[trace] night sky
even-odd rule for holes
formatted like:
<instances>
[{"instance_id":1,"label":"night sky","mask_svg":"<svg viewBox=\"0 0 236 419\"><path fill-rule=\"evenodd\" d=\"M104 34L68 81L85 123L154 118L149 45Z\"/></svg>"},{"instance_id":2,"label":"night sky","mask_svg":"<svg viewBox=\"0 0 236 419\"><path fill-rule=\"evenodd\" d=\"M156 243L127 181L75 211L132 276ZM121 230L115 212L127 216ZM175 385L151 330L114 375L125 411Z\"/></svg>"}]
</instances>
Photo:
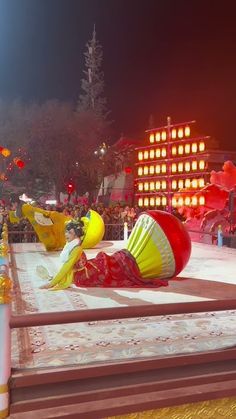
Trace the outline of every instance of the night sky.
<instances>
[{"instance_id":1,"label":"night sky","mask_svg":"<svg viewBox=\"0 0 236 419\"><path fill-rule=\"evenodd\" d=\"M142 136L148 124L149 115L153 113L157 127L165 124L167 115L172 117L173 123L196 119L200 131L204 134L214 136L220 141L221 148L236 150L235 116L236 112L236 27L233 1L188 0L11 0L0 0L0 98L7 99L19 98L25 101L42 101L54 98L75 102L80 92L80 83L84 66L83 54L87 40L91 38L94 22L96 26L97 37L103 48L104 58L103 65L106 87L105 93L111 112L111 118L115 120L114 127L118 137L121 132L128 136Z\"/></svg>"}]
</instances>

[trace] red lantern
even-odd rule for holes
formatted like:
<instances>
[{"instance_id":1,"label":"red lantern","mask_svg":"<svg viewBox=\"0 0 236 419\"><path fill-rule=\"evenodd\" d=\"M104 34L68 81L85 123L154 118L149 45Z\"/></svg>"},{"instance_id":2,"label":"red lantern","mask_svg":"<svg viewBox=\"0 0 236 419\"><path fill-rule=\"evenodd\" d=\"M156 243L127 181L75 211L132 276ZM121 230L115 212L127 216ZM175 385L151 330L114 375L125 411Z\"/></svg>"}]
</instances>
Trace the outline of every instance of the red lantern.
<instances>
[{"instance_id":1,"label":"red lantern","mask_svg":"<svg viewBox=\"0 0 236 419\"><path fill-rule=\"evenodd\" d=\"M14 164L19 168L22 169L25 165L24 160L23 162L20 158L16 157L13 159Z\"/></svg>"},{"instance_id":2,"label":"red lantern","mask_svg":"<svg viewBox=\"0 0 236 419\"><path fill-rule=\"evenodd\" d=\"M20 167L20 169L24 168L25 164L24 161L23 161L19 159L18 159L17 163L16 163L19 169Z\"/></svg>"},{"instance_id":3,"label":"red lantern","mask_svg":"<svg viewBox=\"0 0 236 419\"><path fill-rule=\"evenodd\" d=\"M73 182L71 180L67 185L67 191L69 195L73 193L75 189L75 186Z\"/></svg>"},{"instance_id":4,"label":"red lantern","mask_svg":"<svg viewBox=\"0 0 236 419\"><path fill-rule=\"evenodd\" d=\"M125 166L124 171L126 174L131 174L132 172L132 168L130 167L126 167Z\"/></svg>"}]
</instances>

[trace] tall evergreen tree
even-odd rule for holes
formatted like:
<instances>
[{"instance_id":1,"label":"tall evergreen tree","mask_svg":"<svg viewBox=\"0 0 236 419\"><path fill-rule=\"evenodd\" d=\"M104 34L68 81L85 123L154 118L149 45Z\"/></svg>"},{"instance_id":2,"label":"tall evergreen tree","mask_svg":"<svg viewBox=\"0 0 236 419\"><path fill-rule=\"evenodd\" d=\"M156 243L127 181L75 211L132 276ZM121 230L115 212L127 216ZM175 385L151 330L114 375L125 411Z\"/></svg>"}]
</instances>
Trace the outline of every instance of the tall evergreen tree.
<instances>
[{"instance_id":1,"label":"tall evergreen tree","mask_svg":"<svg viewBox=\"0 0 236 419\"><path fill-rule=\"evenodd\" d=\"M105 120L108 114L106 106L106 99L103 95L104 91L104 74L102 70L101 71L103 56L103 51L101 46L96 38L96 34L95 25L94 26L92 38L86 45L86 50L84 54L85 58L85 69L83 72L86 77L82 79L81 84L82 93L79 97L77 111L92 111L96 116Z\"/></svg>"}]
</instances>

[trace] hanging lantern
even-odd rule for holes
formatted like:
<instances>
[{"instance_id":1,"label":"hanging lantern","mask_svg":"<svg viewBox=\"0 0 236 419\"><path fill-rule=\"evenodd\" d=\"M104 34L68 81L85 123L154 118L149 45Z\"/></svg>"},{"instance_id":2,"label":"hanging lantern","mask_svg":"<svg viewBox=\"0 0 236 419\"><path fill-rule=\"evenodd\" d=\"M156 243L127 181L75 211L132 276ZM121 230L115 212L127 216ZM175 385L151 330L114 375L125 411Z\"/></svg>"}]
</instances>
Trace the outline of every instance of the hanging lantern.
<instances>
[{"instance_id":1,"label":"hanging lantern","mask_svg":"<svg viewBox=\"0 0 236 419\"><path fill-rule=\"evenodd\" d=\"M138 158L141 162L143 159L143 154L144 153L140 152L138 154Z\"/></svg>"},{"instance_id":2,"label":"hanging lantern","mask_svg":"<svg viewBox=\"0 0 236 419\"><path fill-rule=\"evenodd\" d=\"M143 205L143 200L144 199L140 198L138 200L138 206L142 207Z\"/></svg>"},{"instance_id":3,"label":"hanging lantern","mask_svg":"<svg viewBox=\"0 0 236 419\"><path fill-rule=\"evenodd\" d=\"M20 168L20 169L24 168L25 164L24 161L23 161L19 159L17 163L18 168Z\"/></svg>"},{"instance_id":4,"label":"hanging lantern","mask_svg":"<svg viewBox=\"0 0 236 419\"><path fill-rule=\"evenodd\" d=\"M149 167L149 170L150 174L154 174L155 170L155 167L153 165Z\"/></svg>"},{"instance_id":5,"label":"hanging lantern","mask_svg":"<svg viewBox=\"0 0 236 419\"><path fill-rule=\"evenodd\" d=\"M141 167L139 167L138 170L138 176L142 176L143 172L143 168Z\"/></svg>"},{"instance_id":6,"label":"hanging lantern","mask_svg":"<svg viewBox=\"0 0 236 419\"><path fill-rule=\"evenodd\" d=\"M19 168L22 169L25 165L25 164L20 158L16 157L13 159L14 164Z\"/></svg>"},{"instance_id":7,"label":"hanging lantern","mask_svg":"<svg viewBox=\"0 0 236 419\"><path fill-rule=\"evenodd\" d=\"M154 143L155 139L153 132L151 135L150 133L149 139L150 143Z\"/></svg>"},{"instance_id":8,"label":"hanging lantern","mask_svg":"<svg viewBox=\"0 0 236 419\"><path fill-rule=\"evenodd\" d=\"M131 174L132 172L132 168L130 167L125 167L124 170L125 174Z\"/></svg>"},{"instance_id":9,"label":"hanging lantern","mask_svg":"<svg viewBox=\"0 0 236 419\"><path fill-rule=\"evenodd\" d=\"M5 148L4 147L1 151L1 154L5 157L9 157L11 153L11 151L9 149Z\"/></svg>"}]
</instances>

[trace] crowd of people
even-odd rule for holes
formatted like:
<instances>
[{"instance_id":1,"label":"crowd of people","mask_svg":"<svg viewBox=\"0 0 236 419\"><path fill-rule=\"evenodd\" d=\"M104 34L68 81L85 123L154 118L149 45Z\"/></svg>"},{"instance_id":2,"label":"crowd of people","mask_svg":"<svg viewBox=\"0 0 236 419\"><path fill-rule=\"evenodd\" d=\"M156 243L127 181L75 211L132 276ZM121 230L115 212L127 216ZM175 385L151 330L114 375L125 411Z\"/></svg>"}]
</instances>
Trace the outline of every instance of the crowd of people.
<instances>
[{"instance_id":1,"label":"crowd of people","mask_svg":"<svg viewBox=\"0 0 236 419\"><path fill-rule=\"evenodd\" d=\"M98 212L104 220L105 227L105 233L104 240L118 240L123 239L124 225L126 221L130 232L138 216L142 210L138 206L132 207L127 205L125 206L118 203L114 206L106 207L101 203L96 204L88 205L65 205L61 204L53 205L40 205L41 208L50 211L57 211L76 219L80 218L86 215L89 209L92 209ZM16 206L15 203L7 205L2 203L0 207L0 230L5 222L8 225L9 237L10 242L35 242L37 239L32 227L27 219L22 218L18 224L12 224L9 219L9 210L15 210Z\"/></svg>"}]
</instances>

